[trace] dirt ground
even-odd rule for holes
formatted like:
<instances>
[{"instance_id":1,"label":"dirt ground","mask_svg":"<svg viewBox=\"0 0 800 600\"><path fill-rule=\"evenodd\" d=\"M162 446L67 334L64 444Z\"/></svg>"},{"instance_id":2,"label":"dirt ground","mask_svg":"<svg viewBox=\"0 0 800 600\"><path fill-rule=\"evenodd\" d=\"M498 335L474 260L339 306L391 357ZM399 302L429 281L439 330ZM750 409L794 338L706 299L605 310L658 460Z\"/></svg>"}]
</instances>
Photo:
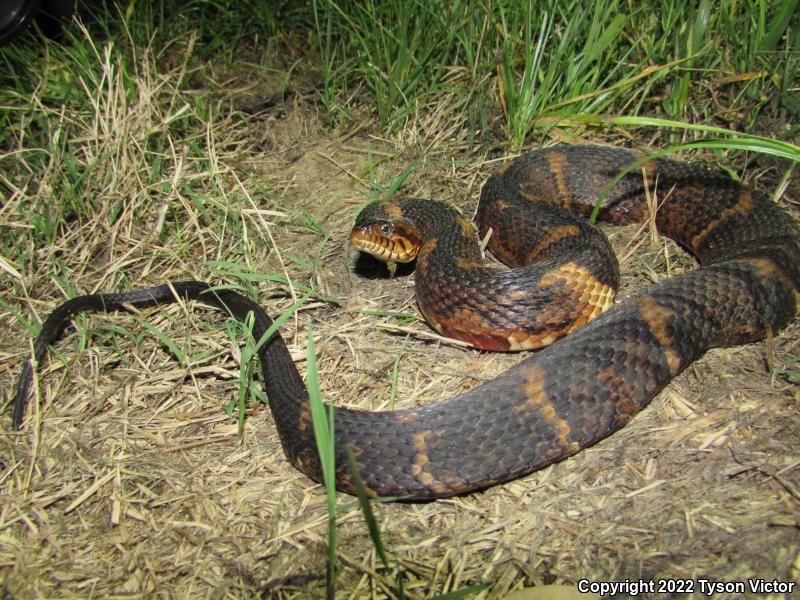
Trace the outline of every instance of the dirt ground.
<instances>
[{"instance_id":1,"label":"dirt ground","mask_svg":"<svg viewBox=\"0 0 800 600\"><path fill-rule=\"evenodd\" d=\"M223 409L238 392L239 350L219 313L195 305L189 312L175 306L131 314L91 316L69 330L39 377L40 403L31 402L28 425L17 434L3 418L0 440L0 569L5 597L322 597L325 578L326 510L324 491L285 461L268 408L250 409L242 437ZM778 370L800 356L800 332L796 322L771 341L710 352L681 375L621 432L570 459L513 482L462 497L427 503L374 505L393 570L380 564L355 499L339 495L338 598L390 597L399 570L408 598L423 598L481 582L491 586L476 597L502 598L509 590L555 582L647 580L800 581L800 413L800 389ZM525 356L481 353L440 340L422 321L406 323L368 311L416 312L412 272L391 279L368 261L359 262L345 242L355 213L370 197L371 181L387 183L410 165L416 167L400 189L405 194L441 198L473 212L481 185L498 162L456 126L422 123L394 139L379 138L367 127L335 131L323 127L314 110L292 97L260 112L247 135L217 148L219 196L241 202L239 234L205 229L202 218L182 221L180 253L153 235L162 207L158 199L120 219L112 230L82 231L59 241L65 264L82 264L68 275L79 293L153 285L167 279L215 279L213 260L237 262L254 272L283 274L341 300L340 306L313 301L282 329L301 370L305 369L306 325L313 324L324 394L336 404L381 410L392 403L391 372L398 361L397 407L435 402L491 378ZM694 265L673 244L636 228L606 229L622 261L624 284L620 296ZM42 271L20 299L3 290L2 323L9 332L0 349L0 376L6 400L29 346L29 337L7 307L42 317L65 296ZM260 282L260 302L276 315L293 302L288 286ZM145 321L167 333L194 358L182 365L141 323ZM171 209L182 215L198 215L196 199L172 190ZM626 144L620 139L583 140Z\"/></svg>"}]
</instances>

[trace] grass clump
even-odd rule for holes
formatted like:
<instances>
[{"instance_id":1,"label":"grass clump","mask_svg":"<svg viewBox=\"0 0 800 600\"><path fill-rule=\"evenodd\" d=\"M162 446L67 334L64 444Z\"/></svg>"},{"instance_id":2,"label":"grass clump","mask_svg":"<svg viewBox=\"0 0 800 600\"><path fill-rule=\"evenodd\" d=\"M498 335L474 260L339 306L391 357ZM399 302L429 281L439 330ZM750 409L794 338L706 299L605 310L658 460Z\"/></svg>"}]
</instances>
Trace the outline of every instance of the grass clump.
<instances>
[{"instance_id":1,"label":"grass clump","mask_svg":"<svg viewBox=\"0 0 800 600\"><path fill-rule=\"evenodd\" d=\"M367 98L381 125L394 131L406 124L409 117L444 98L458 107L463 99L503 118L510 146L517 149L527 142L529 132L549 128L555 120L585 113L663 114L670 118L720 118L713 105L701 104L701 115L696 100L708 93L745 94L748 100L747 126L751 126L764 108L798 114L792 86L798 79L798 20L795 1L748 0L744 3L700 1L697 5L664 0L639 3L635 8L616 0L604 0L567 7L558 2L441 2L353 3L322 0L314 3L315 36L321 58L323 86L320 94L327 109L339 119L348 113L353 98ZM487 115L474 115L470 126L489 126Z\"/></svg>"}]
</instances>

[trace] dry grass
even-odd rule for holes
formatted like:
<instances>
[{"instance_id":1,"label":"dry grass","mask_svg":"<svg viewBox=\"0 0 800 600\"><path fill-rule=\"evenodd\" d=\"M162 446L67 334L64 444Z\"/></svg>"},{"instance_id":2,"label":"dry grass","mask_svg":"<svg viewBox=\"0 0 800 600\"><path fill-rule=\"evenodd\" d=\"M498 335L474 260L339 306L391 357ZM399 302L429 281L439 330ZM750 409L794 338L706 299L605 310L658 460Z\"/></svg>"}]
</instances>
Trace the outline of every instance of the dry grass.
<instances>
[{"instance_id":1,"label":"dry grass","mask_svg":"<svg viewBox=\"0 0 800 600\"><path fill-rule=\"evenodd\" d=\"M64 166L56 162L40 181L4 175L14 189L0 215L2 227L17 234L25 260L3 257L19 276L5 271L0 320L9 333L0 346L0 378L7 397L29 347L30 336L10 309L41 318L66 296L57 281L66 280L78 292L119 289L193 277L219 281L217 261L228 260L259 273L282 274L341 299L341 307L314 302L282 331L303 370L306 322L314 322L324 394L339 404L381 410L393 403L390 374L399 351L398 406L433 402L493 377L521 357L483 354L434 340L422 321L396 331L394 318L366 316L365 310L415 311L412 277L390 280L354 263L345 243L354 213L370 197L372 180L387 184L413 161L419 165L402 187L404 193L450 200L470 213L492 165L470 141L455 116L433 111L392 139L375 137L370 126L335 132L322 128L312 106L296 95L247 118L227 110L224 97L195 142L204 149L202 159L165 127L189 108L151 101L168 82L144 70L134 99L113 87L118 78L109 62L106 94L86 90L100 102L91 120L80 114L49 115L69 121L67 146L83 164L95 164L77 214L50 244L34 244L32 218L49 203ZM325 501L323 489L294 470L284 459L268 409L253 407L241 436L222 408L237 394L239 346L221 315L200 307L170 307L133 315L94 316L78 321L41 372L25 430L15 434L4 418L0 440L0 572L5 590L19 597L319 597L324 589ZM573 458L515 482L465 497L428 503L375 506L391 560L402 570L408 597L421 598L482 581L492 586L478 597L499 598L511 589L556 581L681 578L797 580L800 563L797 516L800 497L798 388L766 370L770 350L778 365L800 355L796 323L773 341L710 353L683 374L623 431ZM394 574L381 567L353 497L340 496L339 597L354 598L391 596ZM625 293L692 264L673 247L630 228L609 231L623 262ZM275 315L292 303L292 289L266 283L257 286L263 305ZM180 364L142 325L143 320L166 332L192 359ZM153 177L153 154L142 142L155 131L164 138L159 172Z\"/></svg>"}]
</instances>

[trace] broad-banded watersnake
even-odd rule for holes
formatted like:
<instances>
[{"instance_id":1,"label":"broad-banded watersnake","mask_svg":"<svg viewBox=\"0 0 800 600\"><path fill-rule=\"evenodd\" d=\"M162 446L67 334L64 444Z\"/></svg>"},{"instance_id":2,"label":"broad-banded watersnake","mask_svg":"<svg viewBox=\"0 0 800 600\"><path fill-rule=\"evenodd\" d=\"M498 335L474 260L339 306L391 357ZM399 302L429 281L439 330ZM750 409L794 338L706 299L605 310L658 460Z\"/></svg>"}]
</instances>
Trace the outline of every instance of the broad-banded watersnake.
<instances>
[{"instance_id":1,"label":"broad-banded watersnake","mask_svg":"<svg viewBox=\"0 0 800 600\"><path fill-rule=\"evenodd\" d=\"M351 448L366 486L374 495L429 499L460 494L516 478L572 455L619 429L679 373L710 348L756 341L784 327L795 317L800 299L800 238L795 220L768 198L723 174L659 157L630 172L609 193L599 217L620 224L648 219L646 195L657 194L656 227L694 255L703 267L666 280L620 302L578 330L548 346L495 379L453 398L424 407L388 412L371 412L338 407L335 414L337 488L349 492L354 490L345 448ZM368 229L387 220L404 229L413 223L419 239L400 244L418 244L417 289L420 306L438 330L489 348L501 349L547 345L609 305L618 275L616 264L595 228L566 214L587 214L612 178L642 155L628 150L593 146L559 146L528 153L500 168L483 187L478 212L481 233L492 227L491 249L511 264L521 264L534 254L544 261L538 266L522 267L523 283L508 277L519 270L494 270L496 279L487 284L478 278L480 256L471 224L451 210L438 208L431 216L428 202L401 198L367 207L357 221L354 235L363 240ZM277 333L259 350L264 386L285 453L293 465L317 481L322 479L306 388L282 338ZM253 336L259 340L273 321L254 301L227 289L209 293L209 284L191 281L117 294L95 294L73 298L52 311L34 345L38 363L73 315L85 311L106 311L174 302L176 295L221 307L240 320L254 314ZM26 361L13 402L13 427L20 428L32 374L31 361ZM542 307L542 316L529 312L545 297L567 298L567 307ZM452 216L456 230L441 229L445 213ZM501 308L486 316L484 309L496 299ZM536 209L530 214L520 207L526 203ZM524 332L510 334L513 324Z\"/></svg>"}]
</instances>

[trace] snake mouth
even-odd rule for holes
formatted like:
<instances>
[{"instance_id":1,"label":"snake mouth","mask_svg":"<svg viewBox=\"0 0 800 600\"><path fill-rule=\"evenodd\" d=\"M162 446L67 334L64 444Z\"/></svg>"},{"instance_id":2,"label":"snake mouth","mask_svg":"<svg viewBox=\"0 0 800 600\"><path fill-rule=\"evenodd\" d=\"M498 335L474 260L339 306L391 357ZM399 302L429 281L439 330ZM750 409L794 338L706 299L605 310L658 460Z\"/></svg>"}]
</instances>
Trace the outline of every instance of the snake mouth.
<instances>
[{"instance_id":1,"label":"snake mouth","mask_svg":"<svg viewBox=\"0 0 800 600\"><path fill-rule=\"evenodd\" d=\"M421 245L421 240L414 229L409 227L387 221L381 221L365 225L357 225L351 232L351 243L358 249L386 262L395 262L402 263L414 261Z\"/></svg>"}]
</instances>

